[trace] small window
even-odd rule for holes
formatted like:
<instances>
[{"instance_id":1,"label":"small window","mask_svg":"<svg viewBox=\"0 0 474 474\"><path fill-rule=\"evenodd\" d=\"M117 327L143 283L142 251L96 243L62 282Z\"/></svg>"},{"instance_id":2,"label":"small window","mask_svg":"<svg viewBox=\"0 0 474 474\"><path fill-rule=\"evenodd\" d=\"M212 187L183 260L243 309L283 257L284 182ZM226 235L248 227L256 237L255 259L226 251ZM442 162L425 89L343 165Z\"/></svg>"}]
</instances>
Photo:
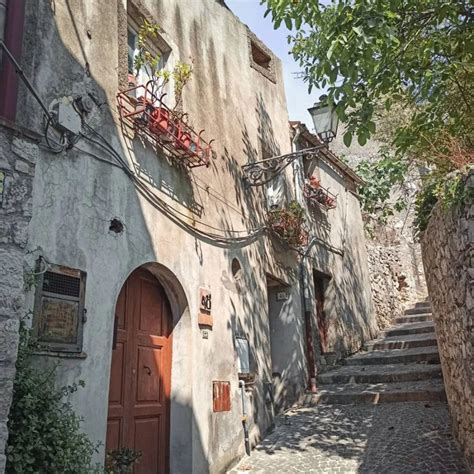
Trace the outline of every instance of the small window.
<instances>
[{"instance_id":1,"label":"small window","mask_svg":"<svg viewBox=\"0 0 474 474\"><path fill-rule=\"evenodd\" d=\"M252 32L248 31L248 41L250 61L251 67L255 69L272 82L276 84L275 63L274 55Z\"/></svg>"},{"instance_id":2,"label":"small window","mask_svg":"<svg viewBox=\"0 0 474 474\"><path fill-rule=\"evenodd\" d=\"M251 52L252 60L259 66L265 69L270 70L272 57L265 52L253 41L251 41Z\"/></svg>"},{"instance_id":3,"label":"small window","mask_svg":"<svg viewBox=\"0 0 474 474\"><path fill-rule=\"evenodd\" d=\"M130 17L128 18L127 41L127 52L128 56L127 59L129 79L129 84L133 83L136 85L146 84L150 80L151 72L149 68L146 64L138 71L136 69L134 65L136 57L138 53L138 37L140 29L140 23ZM169 51L163 51L155 41L146 42L146 49L154 56L160 56L160 59L158 69L163 69L165 66L165 61Z\"/></svg>"},{"instance_id":4,"label":"small window","mask_svg":"<svg viewBox=\"0 0 474 474\"><path fill-rule=\"evenodd\" d=\"M40 347L49 351L82 352L82 343L83 325L85 321L85 312L84 305L85 293L86 273L79 270L57 265L48 265L47 271L41 274L36 289L34 313L34 331Z\"/></svg>"}]
</instances>

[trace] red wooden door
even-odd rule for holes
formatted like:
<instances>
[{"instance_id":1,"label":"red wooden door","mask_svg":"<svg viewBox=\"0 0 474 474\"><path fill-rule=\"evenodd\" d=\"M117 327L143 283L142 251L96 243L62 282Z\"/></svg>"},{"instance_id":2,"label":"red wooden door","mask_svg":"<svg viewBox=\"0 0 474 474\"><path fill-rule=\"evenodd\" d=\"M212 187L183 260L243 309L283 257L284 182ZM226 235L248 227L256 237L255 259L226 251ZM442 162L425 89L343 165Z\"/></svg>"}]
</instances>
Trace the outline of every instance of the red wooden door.
<instances>
[{"instance_id":1,"label":"red wooden door","mask_svg":"<svg viewBox=\"0 0 474 474\"><path fill-rule=\"evenodd\" d=\"M171 377L171 341L172 319L169 303L163 288L150 272L140 269L132 273L121 290L116 307L116 316L109 394L107 435L106 446L107 452L125 447L141 451L142 455L134 470L135 474L167 473L169 464L169 409Z\"/></svg>"}]
</instances>

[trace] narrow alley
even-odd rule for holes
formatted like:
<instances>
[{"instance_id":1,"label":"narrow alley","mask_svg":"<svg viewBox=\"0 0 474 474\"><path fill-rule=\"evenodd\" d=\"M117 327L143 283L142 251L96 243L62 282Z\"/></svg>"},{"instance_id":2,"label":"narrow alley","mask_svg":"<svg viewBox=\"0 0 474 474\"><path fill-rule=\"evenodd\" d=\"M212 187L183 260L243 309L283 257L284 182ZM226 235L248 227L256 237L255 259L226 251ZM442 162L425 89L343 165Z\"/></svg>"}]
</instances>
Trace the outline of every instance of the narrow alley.
<instances>
[{"instance_id":1,"label":"narrow alley","mask_svg":"<svg viewBox=\"0 0 474 474\"><path fill-rule=\"evenodd\" d=\"M364 351L345 360L340 367L319 375L318 394L307 394L300 404L294 406L277 419L273 432L229 473L345 473L468 473L452 435L437 346L429 305L425 303L418 303L415 307L406 311L404 316L396 320L396 325L386 330L379 339L366 343Z\"/></svg>"}]
</instances>

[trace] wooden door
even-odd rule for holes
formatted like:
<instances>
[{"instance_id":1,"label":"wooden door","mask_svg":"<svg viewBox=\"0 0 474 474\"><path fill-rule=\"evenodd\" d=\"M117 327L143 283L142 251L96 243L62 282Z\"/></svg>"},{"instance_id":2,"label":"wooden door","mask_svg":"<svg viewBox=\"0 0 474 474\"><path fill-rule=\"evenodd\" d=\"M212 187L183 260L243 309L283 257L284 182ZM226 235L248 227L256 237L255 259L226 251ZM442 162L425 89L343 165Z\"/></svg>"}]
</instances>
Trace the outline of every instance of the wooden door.
<instances>
[{"instance_id":1,"label":"wooden door","mask_svg":"<svg viewBox=\"0 0 474 474\"><path fill-rule=\"evenodd\" d=\"M325 283L324 279L316 276L314 276L315 297L316 301L316 307L317 321L319 336L321 347L321 353L323 354L327 352L328 336L328 325L324 308L324 303Z\"/></svg>"},{"instance_id":2,"label":"wooden door","mask_svg":"<svg viewBox=\"0 0 474 474\"><path fill-rule=\"evenodd\" d=\"M172 319L169 303L163 288L152 274L145 270L139 269L132 273L121 290L116 306L114 341L109 392L107 437L106 444L107 452L125 447L141 451L142 455L134 470L135 474L167 473L169 464L169 418L171 370L171 341Z\"/></svg>"}]
</instances>

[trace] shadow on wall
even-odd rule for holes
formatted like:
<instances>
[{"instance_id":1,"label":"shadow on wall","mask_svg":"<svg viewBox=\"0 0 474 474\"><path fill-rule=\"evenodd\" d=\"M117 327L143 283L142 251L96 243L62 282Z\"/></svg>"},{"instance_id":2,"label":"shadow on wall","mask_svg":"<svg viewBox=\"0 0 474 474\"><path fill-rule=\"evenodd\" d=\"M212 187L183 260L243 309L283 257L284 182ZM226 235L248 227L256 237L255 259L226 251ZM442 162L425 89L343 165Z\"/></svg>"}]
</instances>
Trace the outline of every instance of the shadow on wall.
<instances>
[{"instance_id":1,"label":"shadow on wall","mask_svg":"<svg viewBox=\"0 0 474 474\"><path fill-rule=\"evenodd\" d=\"M95 230L106 235L111 211L118 210L120 215L127 215L131 208L124 196L134 196L135 203L139 202L140 189L131 193L119 188L123 183L132 189L133 183L124 178L117 181L116 167L120 166L112 153L106 151L107 141L122 158L133 158L136 172L155 188L157 194L163 193L186 208L188 203L196 203L189 176L162 156L157 159L155 151L137 140L133 141L131 150L122 149L114 119L115 102L108 102L106 93L90 71L89 62L94 60L86 54L91 45L84 47L77 25L86 14L84 5L76 2L73 10L67 0L62 7L55 2L27 3L25 31L30 32L25 37L23 67L46 104L60 97L73 96L92 97L97 105L85 120L104 137L94 134L80 140L71 148L55 155L42 148L37 167L40 178L35 179L37 190L34 212L54 217L48 228L49 243L44 252L54 254L54 261L89 271L88 299L98 301L104 298L100 293L100 275L90 272L91 261L101 252L114 254L117 250L117 238L101 239L101 248L90 247L90 240L78 240L89 232L91 241ZM84 430L92 439L100 431L107 412L107 403L108 369L96 363L103 356L92 353L86 359L68 360L63 363L71 377L86 375L86 388L73 396L72 401L84 417ZM191 472L197 465L198 472L207 472L208 462L192 406L174 396L172 391L170 402L174 426L186 431L176 447L176 461L181 463L177 472ZM114 307L98 319L92 310L86 332L85 346L99 348L109 354L106 358L110 361L113 335ZM21 86L18 108L18 123L43 134L44 128L41 109L25 88ZM56 23L55 15L64 15L73 26L66 34L68 41L79 42L81 54L76 59L65 45ZM147 224L143 215L133 217L140 223L140 248L154 249L153 236L147 233ZM110 280L118 277L119 269L114 259L110 264ZM106 394L94 404L90 403L91 394ZM121 249L136 249L133 242L127 240ZM43 76L45 66L49 69L46 83ZM100 25L93 25L92 31L100 31ZM34 227L30 241L37 238ZM93 416L95 412L100 412L100 421ZM121 239L130 239L125 231ZM77 216L88 216L88 221ZM102 452L98 461L104 461ZM188 226L184 229L193 235ZM94 21L100 22L101 14ZM124 257L123 266L129 261ZM133 209L141 209L138 203ZM144 256L134 255L138 260Z\"/></svg>"}]
</instances>

